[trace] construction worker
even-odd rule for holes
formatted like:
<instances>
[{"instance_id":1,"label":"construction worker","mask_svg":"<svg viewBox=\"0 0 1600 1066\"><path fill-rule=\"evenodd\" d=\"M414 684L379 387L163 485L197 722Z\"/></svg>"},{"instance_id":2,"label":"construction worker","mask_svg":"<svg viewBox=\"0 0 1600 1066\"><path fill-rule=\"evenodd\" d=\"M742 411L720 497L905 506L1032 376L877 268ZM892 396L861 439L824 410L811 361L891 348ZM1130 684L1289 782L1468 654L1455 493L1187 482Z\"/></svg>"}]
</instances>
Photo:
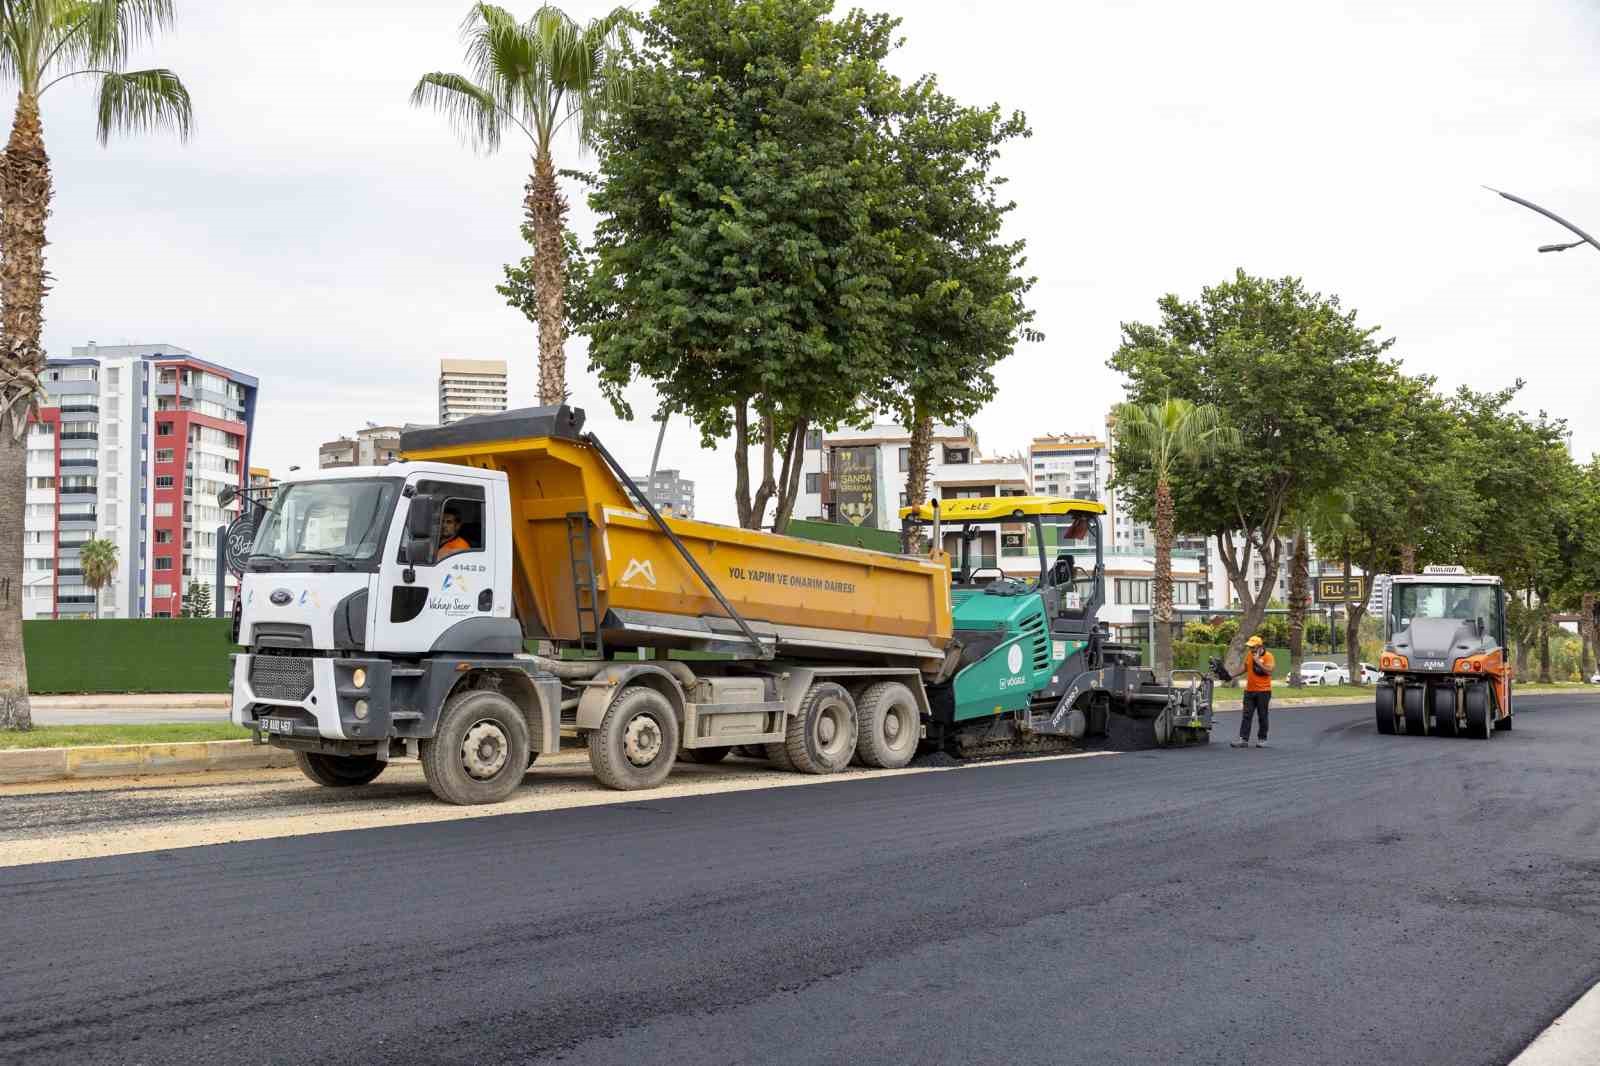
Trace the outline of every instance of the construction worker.
<instances>
[{"instance_id":1,"label":"construction worker","mask_svg":"<svg viewBox=\"0 0 1600 1066\"><path fill-rule=\"evenodd\" d=\"M471 546L467 539L461 535L461 516L455 508L446 506L441 519L441 544L436 558L440 561L459 552L470 550Z\"/></svg>"},{"instance_id":2,"label":"construction worker","mask_svg":"<svg viewBox=\"0 0 1600 1066\"><path fill-rule=\"evenodd\" d=\"M1263 637L1254 634L1247 640L1243 666L1240 672L1247 679L1240 736L1230 744L1234 748L1248 747L1252 719L1259 712L1259 731L1255 745L1258 749L1267 747L1268 711L1271 696L1272 676L1275 663L1273 655L1264 647Z\"/></svg>"}]
</instances>

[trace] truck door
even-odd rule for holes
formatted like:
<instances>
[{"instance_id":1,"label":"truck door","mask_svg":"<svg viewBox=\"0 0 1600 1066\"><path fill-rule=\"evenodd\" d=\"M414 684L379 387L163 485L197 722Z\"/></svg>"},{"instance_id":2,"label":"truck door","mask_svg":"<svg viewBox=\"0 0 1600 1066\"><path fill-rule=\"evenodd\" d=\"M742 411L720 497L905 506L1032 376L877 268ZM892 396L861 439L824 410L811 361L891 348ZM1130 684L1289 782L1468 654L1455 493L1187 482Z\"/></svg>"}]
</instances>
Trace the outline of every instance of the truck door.
<instances>
[{"instance_id":1,"label":"truck door","mask_svg":"<svg viewBox=\"0 0 1600 1066\"><path fill-rule=\"evenodd\" d=\"M495 527L487 484L473 480L423 478L415 482L410 505L396 508L394 533L380 581L374 650L417 653L430 651L443 633L466 619L507 615L506 605L497 602L494 577ZM429 535L425 541L414 539L409 510L423 505L432 509Z\"/></svg>"}]
</instances>

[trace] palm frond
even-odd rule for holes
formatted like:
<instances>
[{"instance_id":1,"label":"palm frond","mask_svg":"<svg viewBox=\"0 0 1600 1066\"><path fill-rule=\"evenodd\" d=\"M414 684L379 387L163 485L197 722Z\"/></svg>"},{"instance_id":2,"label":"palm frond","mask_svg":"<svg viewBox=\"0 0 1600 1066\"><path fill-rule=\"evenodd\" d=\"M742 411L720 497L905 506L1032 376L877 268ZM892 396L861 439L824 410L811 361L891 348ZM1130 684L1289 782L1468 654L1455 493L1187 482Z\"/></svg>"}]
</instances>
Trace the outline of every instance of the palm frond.
<instances>
[{"instance_id":1,"label":"palm frond","mask_svg":"<svg viewBox=\"0 0 1600 1066\"><path fill-rule=\"evenodd\" d=\"M193 118L190 96L176 74L166 69L106 73L101 81L97 112L97 137L105 145L113 131L130 133L174 129L185 141L191 133Z\"/></svg>"},{"instance_id":2,"label":"palm frond","mask_svg":"<svg viewBox=\"0 0 1600 1066\"><path fill-rule=\"evenodd\" d=\"M412 91L411 102L414 107L428 107L445 116L461 139L481 151L491 152L498 148L501 135L501 111L492 93L461 75L435 72L423 76Z\"/></svg>"},{"instance_id":3,"label":"palm frond","mask_svg":"<svg viewBox=\"0 0 1600 1066\"><path fill-rule=\"evenodd\" d=\"M173 24L174 0L77 0L69 3L55 5L74 25L81 20L81 52L75 57L116 68L124 63L132 49L150 40ZM62 52L67 53L77 46L70 46Z\"/></svg>"}]
</instances>

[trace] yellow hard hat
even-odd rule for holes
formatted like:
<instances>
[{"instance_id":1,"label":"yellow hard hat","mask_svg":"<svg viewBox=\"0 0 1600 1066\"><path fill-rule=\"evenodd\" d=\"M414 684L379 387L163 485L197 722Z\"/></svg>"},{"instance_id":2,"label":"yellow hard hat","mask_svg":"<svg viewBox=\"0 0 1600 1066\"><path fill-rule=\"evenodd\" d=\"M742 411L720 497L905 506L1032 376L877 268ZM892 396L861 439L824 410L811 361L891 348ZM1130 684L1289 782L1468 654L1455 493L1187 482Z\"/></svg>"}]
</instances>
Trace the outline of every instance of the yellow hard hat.
<instances>
[{"instance_id":1,"label":"yellow hard hat","mask_svg":"<svg viewBox=\"0 0 1600 1066\"><path fill-rule=\"evenodd\" d=\"M1247 646L1260 646L1264 643L1262 638L1258 635L1253 635L1246 642Z\"/></svg>"}]
</instances>

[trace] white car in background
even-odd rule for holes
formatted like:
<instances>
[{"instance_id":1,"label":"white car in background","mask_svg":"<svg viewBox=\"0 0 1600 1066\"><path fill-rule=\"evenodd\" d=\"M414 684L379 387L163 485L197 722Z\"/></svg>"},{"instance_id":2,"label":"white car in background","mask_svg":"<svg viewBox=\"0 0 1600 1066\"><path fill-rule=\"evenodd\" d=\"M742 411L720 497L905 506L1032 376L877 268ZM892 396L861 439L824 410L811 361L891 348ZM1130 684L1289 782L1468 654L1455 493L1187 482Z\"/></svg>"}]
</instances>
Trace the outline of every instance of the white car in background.
<instances>
[{"instance_id":1,"label":"white car in background","mask_svg":"<svg viewBox=\"0 0 1600 1066\"><path fill-rule=\"evenodd\" d=\"M1347 669L1334 662L1319 660L1302 661L1299 673L1301 683L1305 685L1329 685L1350 683Z\"/></svg>"},{"instance_id":2,"label":"white car in background","mask_svg":"<svg viewBox=\"0 0 1600 1066\"><path fill-rule=\"evenodd\" d=\"M1361 684L1376 684L1381 677L1381 673L1375 665L1363 661L1360 665L1361 669Z\"/></svg>"}]
</instances>

